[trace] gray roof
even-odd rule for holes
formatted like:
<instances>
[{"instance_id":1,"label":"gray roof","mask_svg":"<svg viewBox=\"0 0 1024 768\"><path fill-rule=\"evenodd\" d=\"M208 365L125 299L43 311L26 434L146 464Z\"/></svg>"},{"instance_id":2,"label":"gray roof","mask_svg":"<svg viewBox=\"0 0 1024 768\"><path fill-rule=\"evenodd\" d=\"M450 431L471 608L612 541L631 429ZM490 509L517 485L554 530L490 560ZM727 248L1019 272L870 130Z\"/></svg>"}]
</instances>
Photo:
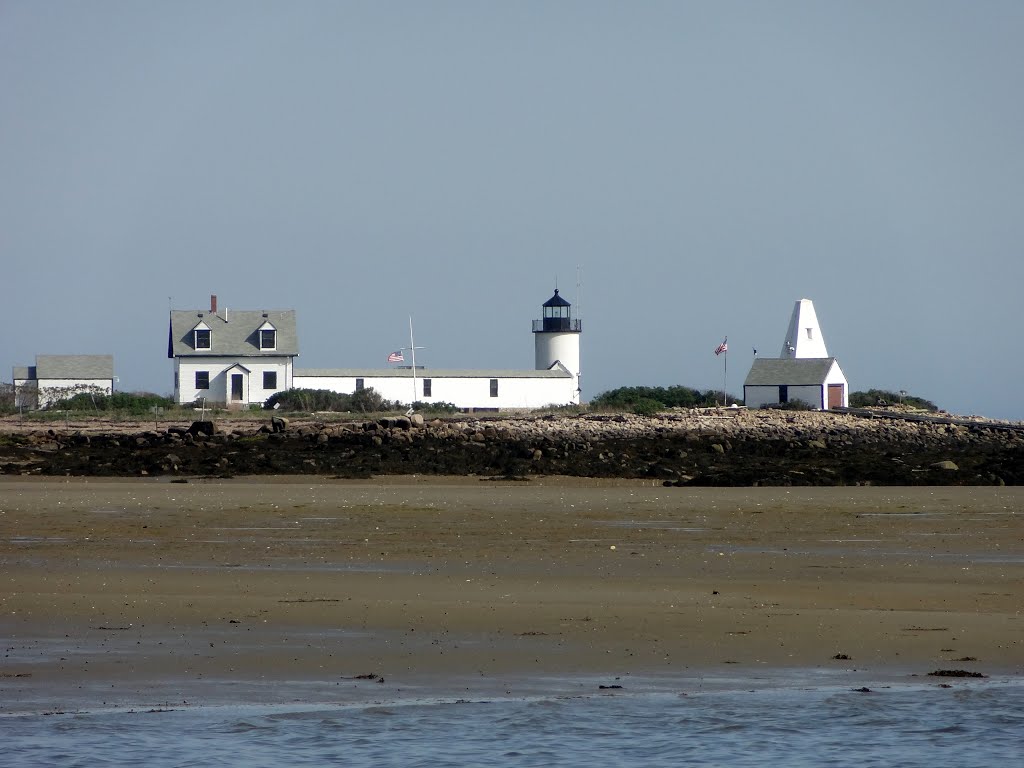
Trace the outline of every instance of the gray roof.
<instances>
[{"instance_id":1,"label":"gray roof","mask_svg":"<svg viewBox=\"0 0 1024 768\"><path fill-rule=\"evenodd\" d=\"M222 310L215 314L201 310L172 310L170 314L168 349L168 357L189 356L254 356L258 357L298 355L298 345L295 310ZM268 321L277 331L276 350L260 350L258 331ZM193 329L203 321L211 331L211 349L196 350L193 345Z\"/></svg>"},{"instance_id":2,"label":"gray roof","mask_svg":"<svg viewBox=\"0 0 1024 768\"><path fill-rule=\"evenodd\" d=\"M35 378L34 373L34 366L13 366L13 380L24 380L32 378Z\"/></svg>"},{"instance_id":3,"label":"gray roof","mask_svg":"<svg viewBox=\"0 0 1024 768\"><path fill-rule=\"evenodd\" d=\"M759 358L755 360L744 382L744 386L774 386L783 385L794 386L823 384L832 366L837 360L833 357L827 358L799 358L795 359L777 358Z\"/></svg>"},{"instance_id":4,"label":"gray roof","mask_svg":"<svg viewBox=\"0 0 1024 768\"><path fill-rule=\"evenodd\" d=\"M417 378L497 378L501 379L516 378L571 378L572 374L563 367L557 365L550 369L539 370L486 369L478 370L452 369L433 369L417 366L416 373ZM294 369L294 377L346 377L369 378L411 378L411 370L408 366L399 368L375 369L346 368L340 369Z\"/></svg>"},{"instance_id":5,"label":"gray roof","mask_svg":"<svg viewBox=\"0 0 1024 768\"><path fill-rule=\"evenodd\" d=\"M112 355L36 355L36 380L53 379L114 379L114 364Z\"/></svg>"}]
</instances>

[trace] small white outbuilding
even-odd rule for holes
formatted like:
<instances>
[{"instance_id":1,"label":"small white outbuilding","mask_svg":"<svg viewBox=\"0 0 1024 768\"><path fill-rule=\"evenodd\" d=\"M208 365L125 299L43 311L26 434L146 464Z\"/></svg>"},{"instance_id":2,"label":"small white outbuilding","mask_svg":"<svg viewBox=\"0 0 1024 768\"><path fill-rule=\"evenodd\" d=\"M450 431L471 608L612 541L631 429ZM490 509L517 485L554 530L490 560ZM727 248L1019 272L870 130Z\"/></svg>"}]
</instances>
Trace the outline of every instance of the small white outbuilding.
<instances>
[{"instance_id":1,"label":"small white outbuilding","mask_svg":"<svg viewBox=\"0 0 1024 768\"><path fill-rule=\"evenodd\" d=\"M114 386L114 364L112 355L37 355L35 366L15 366L13 374L13 384L17 403L20 407L33 408L44 408L58 401L72 397L78 394L112 395Z\"/></svg>"},{"instance_id":2,"label":"small white outbuilding","mask_svg":"<svg viewBox=\"0 0 1024 768\"><path fill-rule=\"evenodd\" d=\"M784 404L800 400L820 410L849 406L848 382L836 358L829 356L812 301L808 299L800 299L795 303L779 358L759 358L755 360L744 383L744 401L748 408L755 408Z\"/></svg>"}]
</instances>

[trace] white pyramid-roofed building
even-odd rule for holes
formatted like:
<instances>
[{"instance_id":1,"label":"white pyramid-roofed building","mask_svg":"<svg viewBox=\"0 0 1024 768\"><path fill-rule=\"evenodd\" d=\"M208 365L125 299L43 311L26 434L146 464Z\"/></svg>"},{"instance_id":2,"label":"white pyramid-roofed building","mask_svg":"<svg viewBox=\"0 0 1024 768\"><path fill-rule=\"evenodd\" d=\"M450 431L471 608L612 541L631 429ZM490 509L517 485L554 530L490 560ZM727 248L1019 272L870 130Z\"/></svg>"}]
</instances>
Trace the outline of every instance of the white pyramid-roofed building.
<instances>
[{"instance_id":1,"label":"white pyramid-roofed building","mask_svg":"<svg viewBox=\"0 0 1024 768\"><path fill-rule=\"evenodd\" d=\"M836 359L829 356L812 302L809 298L796 301L779 358L756 358L744 383L744 400L747 407L754 408L782 405L799 400L821 410L849 406L848 382Z\"/></svg>"},{"instance_id":2,"label":"white pyramid-roofed building","mask_svg":"<svg viewBox=\"0 0 1024 768\"><path fill-rule=\"evenodd\" d=\"M781 353L779 357L784 359L823 358L829 357L812 301L808 299L799 299L795 304Z\"/></svg>"}]
</instances>

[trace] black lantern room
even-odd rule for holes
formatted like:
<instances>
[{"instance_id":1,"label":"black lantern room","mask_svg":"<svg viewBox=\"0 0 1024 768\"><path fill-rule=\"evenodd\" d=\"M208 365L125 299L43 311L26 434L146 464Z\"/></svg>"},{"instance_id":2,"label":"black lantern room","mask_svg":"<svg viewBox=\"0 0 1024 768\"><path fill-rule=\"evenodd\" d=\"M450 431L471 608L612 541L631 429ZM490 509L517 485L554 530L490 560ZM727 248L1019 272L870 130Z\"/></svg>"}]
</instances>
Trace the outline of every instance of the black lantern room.
<instances>
[{"instance_id":1,"label":"black lantern room","mask_svg":"<svg viewBox=\"0 0 1024 768\"><path fill-rule=\"evenodd\" d=\"M571 317L571 304L559 295L559 290L555 289L553 296L542 305L542 320L534 322L534 332L557 332L561 331L572 332L580 332L580 325L579 320L573 321Z\"/></svg>"}]
</instances>

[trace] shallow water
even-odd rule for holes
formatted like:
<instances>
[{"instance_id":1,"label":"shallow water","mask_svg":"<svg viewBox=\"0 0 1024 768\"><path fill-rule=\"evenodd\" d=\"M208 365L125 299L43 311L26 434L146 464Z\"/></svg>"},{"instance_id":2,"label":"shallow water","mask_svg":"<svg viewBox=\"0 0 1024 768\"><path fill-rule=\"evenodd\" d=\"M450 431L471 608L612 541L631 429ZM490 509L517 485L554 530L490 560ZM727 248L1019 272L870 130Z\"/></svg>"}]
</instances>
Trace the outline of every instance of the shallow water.
<instances>
[{"instance_id":1,"label":"shallow water","mask_svg":"<svg viewBox=\"0 0 1024 768\"><path fill-rule=\"evenodd\" d=\"M584 696L538 696L514 699L431 700L422 698L359 704L295 704L284 706L217 706L0 717L5 766L259 766L343 764L347 766L463 766L495 761L504 766L678 766L682 765L889 766L978 766L1019 765L1024 757L1024 683L1017 680L954 681L948 689L935 684L880 686L867 693L848 687L730 689L695 693L633 693L616 691Z\"/></svg>"}]
</instances>

